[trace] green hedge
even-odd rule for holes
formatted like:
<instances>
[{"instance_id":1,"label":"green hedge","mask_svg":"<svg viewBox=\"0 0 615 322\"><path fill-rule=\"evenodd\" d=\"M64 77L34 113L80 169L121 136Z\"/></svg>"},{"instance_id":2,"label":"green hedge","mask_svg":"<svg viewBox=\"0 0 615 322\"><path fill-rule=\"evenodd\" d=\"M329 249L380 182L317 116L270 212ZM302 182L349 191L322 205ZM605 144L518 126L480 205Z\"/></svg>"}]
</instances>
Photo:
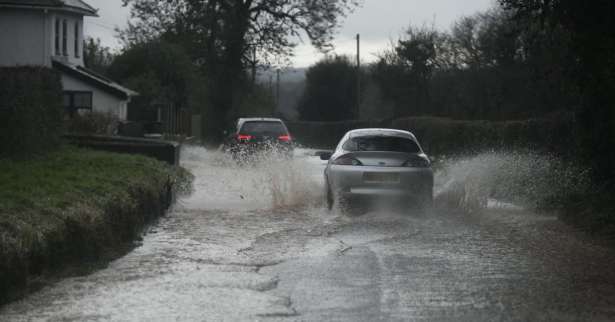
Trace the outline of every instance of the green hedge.
<instances>
[{"instance_id":1,"label":"green hedge","mask_svg":"<svg viewBox=\"0 0 615 322\"><path fill-rule=\"evenodd\" d=\"M466 121L441 118L424 117L399 119L392 122L391 127L411 131L418 137L425 150L430 154L436 155L441 154L450 154L469 153L496 149L528 149L545 152L566 155L574 152L575 140L574 132L575 128L574 118L572 114L559 114L546 118L511 121L494 122L490 121Z\"/></svg>"},{"instance_id":2,"label":"green hedge","mask_svg":"<svg viewBox=\"0 0 615 322\"><path fill-rule=\"evenodd\" d=\"M417 117L378 121L315 122L287 122L289 129L299 144L311 147L332 149L346 132L353 129L381 127L408 130L415 134L428 154L434 155L468 153L494 149L513 148L524 148L561 154L573 153L575 142L574 132L575 122L572 114L557 114L547 118L499 122L476 120L468 121L434 117Z\"/></svg>"},{"instance_id":3,"label":"green hedge","mask_svg":"<svg viewBox=\"0 0 615 322\"><path fill-rule=\"evenodd\" d=\"M91 111L83 114L76 113L71 119L66 121L66 129L68 133L79 134L110 135L112 135L117 132L120 121L118 117L114 114Z\"/></svg>"},{"instance_id":4,"label":"green hedge","mask_svg":"<svg viewBox=\"0 0 615 322\"><path fill-rule=\"evenodd\" d=\"M16 156L24 156L46 152L58 146L62 129L64 111L62 104L62 86L59 74L51 69L40 67L15 67L13 68L0 68L0 119L0 158Z\"/></svg>"},{"instance_id":5,"label":"green hedge","mask_svg":"<svg viewBox=\"0 0 615 322\"><path fill-rule=\"evenodd\" d=\"M331 149L336 146L336 145L345 133L350 130L362 128L387 127L386 122L378 121L343 121L339 122L286 122L287 125L291 134L298 143L305 146L316 148Z\"/></svg>"}]
</instances>

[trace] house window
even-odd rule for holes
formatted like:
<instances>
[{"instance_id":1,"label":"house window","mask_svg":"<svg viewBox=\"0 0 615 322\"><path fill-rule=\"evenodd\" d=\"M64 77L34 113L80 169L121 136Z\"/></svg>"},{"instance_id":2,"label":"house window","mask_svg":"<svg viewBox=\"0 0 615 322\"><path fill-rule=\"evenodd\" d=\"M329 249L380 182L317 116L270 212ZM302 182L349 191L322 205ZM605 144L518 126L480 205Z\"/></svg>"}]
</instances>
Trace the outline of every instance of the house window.
<instances>
[{"instance_id":1,"label":"house window","mask_svg":"<svg viewBox=\"0 0 615 322\"><path fill-rule=\"evenodd\" d=\"M80 56L80 34L79 21L75 22L74 31L74 51L75 57L79 58Z\"/></svg>"},{"instance_id":2,"label":"house window","mask_svg":"<svg viewBox=\"0 0 615 322\"><path fill-rule=\"evenodd\" d=\"M63 55L68 56L68 52L67 45L68 40L67 38L68 30L67 20L62 20L62 51Z\"/></svg>"},{"instance_id":3,"label":"house window","mask_svg":"<svg viewBox=\"0 0 615 322\"><path fill-rule=\"evenodd\" d=\"M63 101L66 112L72 117L80 110L92 110L93 98L93 93L86 91L63 91Z\"/></svg>"},{"instance_id":4,"label":"house window","mask_svg":"<svg viewBox=\"0 0 615 322\"><path fill-rule=\"evenodd\" d=\"M60 55L60 20L56 18L55 23L55 28L54 30L55 36L54 40L55 44L55 53L56 55Z\"/></svg>"}]
</instances>

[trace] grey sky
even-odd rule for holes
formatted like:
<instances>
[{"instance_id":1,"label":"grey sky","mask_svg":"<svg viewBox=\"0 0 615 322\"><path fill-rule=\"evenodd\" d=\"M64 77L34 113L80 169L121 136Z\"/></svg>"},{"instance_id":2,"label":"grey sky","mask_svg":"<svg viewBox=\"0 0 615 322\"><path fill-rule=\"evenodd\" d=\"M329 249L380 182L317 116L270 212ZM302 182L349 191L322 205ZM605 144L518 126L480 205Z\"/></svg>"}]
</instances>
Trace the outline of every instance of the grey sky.
<instances>
[{"instance_id":1,"label":"grey sky","mask_svg":"<svg viewBox=\"0 0 615 322\"><path fill-rule=\"evenodd\" d=\"M469 15L478 11L487 9L494 5L494 0L364 0L364 4L345 19L334 43L337 54L354 54L356 45L354 40L355 34L360 33L362 38L362 44L363 60L370 61L374 59L374 55L387 47L392 39L396 39L408 25L434 24L438 29L445 30L460 16ZM101 39L104 45L114 48L119 48L119 43L115 38L114 26L124 26L129 16L129 10L121 6L122 0L84 0L99 10L100 18L86 18L85 34ZM313 49L307 42L298 46L293 62L296 67L305 67L320 59L322 55Z\"/></svg>"}]
</instances>

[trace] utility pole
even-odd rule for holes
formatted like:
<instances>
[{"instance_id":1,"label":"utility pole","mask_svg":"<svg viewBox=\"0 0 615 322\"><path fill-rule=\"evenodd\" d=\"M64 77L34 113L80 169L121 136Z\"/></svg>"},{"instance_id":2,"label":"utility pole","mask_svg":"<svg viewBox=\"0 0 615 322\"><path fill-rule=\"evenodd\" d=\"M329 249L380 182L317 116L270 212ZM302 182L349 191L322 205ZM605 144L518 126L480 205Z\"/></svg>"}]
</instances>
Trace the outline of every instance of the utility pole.
<instances>
[{"instance_id":1,"label":"utility pole","mask_svg":"<svg viewBox=\"0 0 615 322\"><path fill-rule=\"evenodd\" d=\"M281 72L279 68L277 70L276 90L276 111L279 111L280 107L280 77Z\"/></svg>"},{"instance_id":2,"label":"utility pole","mask_svg":"<svg viewBox=\"0 0 615 322\"><path fill-rule=\"evenodd\" d=\"M252 72L251 78L252 84L251 84L253 87L256 83L257 65L257 54L256 47L254 46L252 54L252 60L250 64L251 64Z\"/></svg>"},{"instance_id":3,"label":"utility pole","mask_svg":"<svg viewBox=\"0 0 615 322\"><path fill-rule=\"evenodd\" d=\"M357 46L356 53L357 64L356 68L357 88L356 108L355 117L356 119L360 119L360 115L361 95L361 73L360 52L360 34L357 34L356 37Z\"/></svg>"}]
</instances>

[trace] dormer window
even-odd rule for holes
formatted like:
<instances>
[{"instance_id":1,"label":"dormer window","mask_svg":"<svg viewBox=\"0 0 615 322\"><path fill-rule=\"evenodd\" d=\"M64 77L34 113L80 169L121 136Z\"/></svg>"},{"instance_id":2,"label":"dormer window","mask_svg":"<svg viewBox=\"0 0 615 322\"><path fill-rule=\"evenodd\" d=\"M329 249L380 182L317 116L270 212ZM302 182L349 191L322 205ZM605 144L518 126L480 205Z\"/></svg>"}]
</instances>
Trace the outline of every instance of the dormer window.
<instances>
[{"instance_id":1,"label":"dormer window","mask_svg":"<svg viewBox=\"0 0 615 322\"><path fill-rule=\"evenodd\" d=\"M67 49L68 38L67 33L68 35L67 24L67 20L63 19L65 20L62 20L62 52L64 56L68 56L68 47Z\"/></svg>"},{"instance_id":2,"label":"dormer window","mask_svg":"<svg viewBox=\"0 0 615 322\"><path fill-rule=\"evenodd\" d=\"M74 26L74 54L76 58L79 58L80 56L80 29L79 22L77 21Z\"/></svg>"},{"instance_id":3,"label":"dormer window","mask_svg":"<svg viewBox=\"0 0 615 322\"><path fill-rule=\"evenodd\" d=\"M55 23L55 31L54 29L55 35L54 41L55 43L55 53L56 55L60 55L60 20L56 18Z\"/></svg>"}]
</instances>

